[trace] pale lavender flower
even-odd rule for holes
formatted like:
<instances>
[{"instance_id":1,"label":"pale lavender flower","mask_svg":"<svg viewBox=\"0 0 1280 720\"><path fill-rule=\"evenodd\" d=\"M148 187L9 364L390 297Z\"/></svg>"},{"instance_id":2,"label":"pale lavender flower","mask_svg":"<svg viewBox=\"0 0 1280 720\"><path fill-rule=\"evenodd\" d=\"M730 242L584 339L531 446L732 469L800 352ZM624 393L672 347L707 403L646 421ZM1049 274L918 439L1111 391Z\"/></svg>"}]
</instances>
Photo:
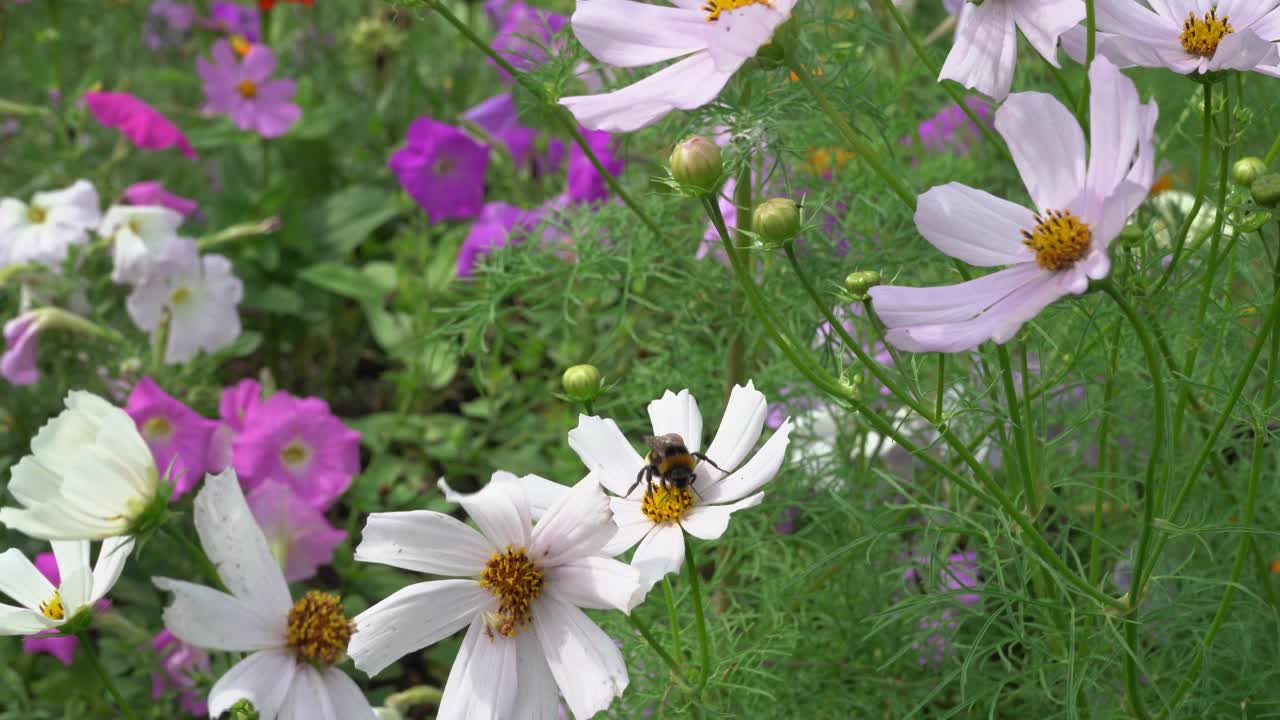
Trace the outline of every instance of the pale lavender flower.
<instances>
[{"instance_id":1,"label":"pale lavender flower","mask_svg":"<svg viewBox=\"0 0 1280 720\"><path fill-rule=\"evenodd\" d=\"M262 530L273 555L281 566L287 581L296 582L313 577L321 566L332 562L335 548L346 539L347 533L330 525L323 513L295 494L288 484L277 482L266 482L247 495L247 501L257 523Z\"/></svg>"},{"instance_id":2,"label":"pale lavender flower","mask_svg":"<svg viewBox=\"0 0 1280 720\"><path fill-rule=\"evenodd\" d=\"M39 371L37 363L37 345L36 341L41 329L38 313L28 312L6 322L3 328L3 334L7 349L0 358L0 376L13 385L26 386L35 384L39 378Z\"/></svg>"},{"instance_id":3,"label":"pale lavender flower","mask_svg":"<svg viewBox=\"0 0 1280 720\"><path fill-rule=\"evenodd\" d=\"M915 146L917 136L922 147L927 154L950 152L960 155L967 155L975 142L981 139L981 129L968 116L959 104L951 104L932 117L919 123L916 134L904 136L899 140L899 144L908 147ZM964 100L966 104L986 127L991 126L991 108L989 103L978 98L971 97Z\"/></svg>"},{"instance_id":4,"label":"pale lavender flower","mask_svg":"<svg viewBox=\"0 0 1280 720\"><path fill-rule=\"evenodd\" d=\"M234 124L244 130L250 130L268 138L283 136L301 116L301 110L292 100L295 90L295 81L287 79L270 79L276 65L276 58L271 49L263 45L251 45L240 61L231 44L220 39L212 48L213 63L198 57L197 70L203 82L206 98L206 111L228 114Z\"/></svg>"}]
</instances>

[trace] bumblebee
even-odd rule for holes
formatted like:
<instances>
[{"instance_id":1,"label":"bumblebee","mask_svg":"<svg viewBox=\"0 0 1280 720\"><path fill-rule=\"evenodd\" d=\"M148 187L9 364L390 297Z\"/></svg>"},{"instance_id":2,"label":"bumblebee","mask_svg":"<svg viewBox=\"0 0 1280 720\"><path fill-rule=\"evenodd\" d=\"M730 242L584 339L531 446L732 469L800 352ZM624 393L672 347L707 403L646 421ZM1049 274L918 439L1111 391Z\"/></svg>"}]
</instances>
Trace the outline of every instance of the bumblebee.
<instances>
[{"instance_id":1,"label":"bumblebee","mask_svg":"<svg viewBox=\"0 0 1280 720\"><path fill-rule=\"evenodd\" d=\"M656 478L663 486L683 489L691 489L696 477L694 470L698 462L704 461L722 472L726 472L707 456L699 452L689 452L683 438L677 433L670 433L660 436L644 436L644 442L650 448L645 457L645 466L638 472L635 483L627 490L626 497L643 481L650 487Z\"/></svg>"}]
</instances>

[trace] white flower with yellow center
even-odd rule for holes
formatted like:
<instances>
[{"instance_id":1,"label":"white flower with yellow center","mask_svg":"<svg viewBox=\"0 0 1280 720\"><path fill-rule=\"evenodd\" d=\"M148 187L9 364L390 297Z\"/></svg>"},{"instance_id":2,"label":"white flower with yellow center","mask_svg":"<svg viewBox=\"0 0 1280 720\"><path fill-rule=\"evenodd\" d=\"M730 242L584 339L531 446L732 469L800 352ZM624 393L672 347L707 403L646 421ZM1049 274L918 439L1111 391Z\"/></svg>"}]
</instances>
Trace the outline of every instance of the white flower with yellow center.
<instances>
[{"instance_id":1,"label":"white flower with yellow center","mask_svg":"<svg viewBox=\"0 0 1280 720\"><path fill-rule=\"evenodd\" d=\"M165 507L154 457L128 414L99 397L84 391L70 391L65 400L66 410L43 426L31 442L32 453L12 468L8 489L22 507L0 508L0 523L29 536L51 540L101 539L134 533L149 514Z\"/></svg>"},{"instance_id":2,"label":"white flower with yellow center","mask_svg":"<svg viewBox=\"0 0 1280 720\"><path fill-rule=\"evenodd\" d=\"M629 679L619 648L579 608L630 610L643 599L638 572L625 564L599 555L614 533L607 498L591 476L566 492L533 526L524 486L507 473L498 473L486 488L469 495L455 494L442 482L447 498L461 504L479 528L479 533L448 514L427 511L370 514L355 559L453 578L419 583L400 590L357 616L350 652L358 668L375 675L402 656L436 643L466 626L467 632L449 675L436 717L441 720L556 720L559 693L576 718L588 718L605 709L626 689Z\"/></svg>"},{"instance_id":3,"label":"white flower with yellow center","mask_svg":"<svg viewBox=\"0 0 1280 720\"><path fill-rule=\"evenodd\" d=\"M612 420L581 416L578 427L569 433L569 444L606 489L618 496L609 500L619 532L603 552L614 556L639 543L631 560L648 588L667 574L678 570L684 558L684 532L705 540L718 539L726 530L733 512L760 504L763 496L759 489L776 475L786 454L792 424L788 419L747 463L742 463L760 438L767 412L767 399L751 383L733 388L717 433L703 456L694 466L695 479L689 488L672 487L655 476L652 483L636 482L647 464ZM695 399L686 389L677 394L669 391L648 406L654 436L679 435L690 453L700 453L703 420Z\"/></svg>"},{"instance_id":4,"label":"white flower with yellow center","mask_svg":"<svg viewBox=\"0 0 1280 720\"><path fill-rule=\"evenodd\" d=\"M88 180L78 180L69 187L56 191L36 193L29 204L14 198L0 198L0 266L39 263L56 266L65 260L69 246L85 244L88 239L88 231L97 225L101 215L98 192Z\"/></svg>"},{"instance_id":5,"label":"white flower with yellow center","mask_svg":"<svg viewBox=\"0 0 1280 720\"><path fill-rule=\"evenodd\" d=\"M51 543L60 575L60 584L56 587L19 551L13 548L0 554L0 592L19 603L21 607L0 604L0 635L29 635L60 628L69 622L79 622L83 611L92 612L92 607L109 592L119 578L134 544L134 539L121 537L107 540L102 543L96 565L90 565L90 541L55 541Z\"/></svg>"},{"instance_id":6,"label":"white flower with yellow center","mask_svg":"<svg viewBox=\"0 0 1280 720\"><path fill-rule=\"evenodd\" d=\"M338 596L312 591L293 603L285 578L250 510L233 470L208 476L194 503L194 521L201 544L230 594L204 586L167 578L154 578L155 585L174 594L174 601L164 612L165 627L181 641L204 649L252 653L215 682L208 699L210 717L217 717L243 698L251 702L262 720L305 718L309 720L373 720L373 710L353 680L334 666L344 657L352 630Z\"/></svg>"},{"instance_id":7,"label":"white flower with yellow center","mask_svg":"<svg viewBox=\"0 0 1280 720\"><path fill-rule=\"evenodd\" d=\"M183 215L169 208L158 206L115 205L109 208L97 231L101 237L111 239L113 246L113 262L112 281L121 284L136 284L145 280L158 259L168 246L179 238L178 229L184 219Z\"/></svg>"}]
</instances>

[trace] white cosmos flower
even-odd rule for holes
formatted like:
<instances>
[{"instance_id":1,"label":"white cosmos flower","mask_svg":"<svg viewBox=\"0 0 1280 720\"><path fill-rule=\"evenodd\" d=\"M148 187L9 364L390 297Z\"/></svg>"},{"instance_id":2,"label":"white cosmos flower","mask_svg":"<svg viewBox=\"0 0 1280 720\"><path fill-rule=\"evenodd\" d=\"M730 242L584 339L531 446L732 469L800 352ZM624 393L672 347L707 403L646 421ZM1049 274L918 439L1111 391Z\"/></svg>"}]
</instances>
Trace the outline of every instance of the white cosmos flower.
<instances>
[{"instance_id":1,"label":"white cosmos flower","mask_svg":"<svg viewBox=\"0 0 1280 720\"><path fill-rule=\"evenodd\" d=\"M39 263L56 266L64 260L69 246L84 244L88 239L87 231L97 226L101 214L98 193L90 182L82 179L61 190L49 192L36 193L29 204L14 198L0 198L0 266Z\"/></svg>"},{"instance_id":2,"label":"white cosmos flower","mask_svg":"<svg viewBox=\"0 0 1280 720\"><path fill-rule=\"evenodd\" d=\"M230 260L220 255L200 256L194 241L180 237L168 245L158 258L147 278L137 286L127 299L127 311L138 328L155 334L167 309L170 315L165 361L169 363L183 363L192 359L199 351L214 352L234 342L242 330L237 308L243 296L243 282L233 274Z\"/></svg>"},{"instance_id":3,"label":"white cosmos flower","mask_svg":"<svg viewBox=\"0 0 1280 720\"><path fill-rule=\"evenodd\" d=\"M184 219L183 215L169 208L158 206L117 205L110 207L98 229L99 236L111 239L114 247L112 281L121 284L136 284L145 280L152 267L168 245L179 238L177 232Z\"/></svg>"},{"instance_id":4,"label":"white cosmos flower","mask_svg":"<svg viewBox=\"0 0 1280 720\"><path fill-rule=\"evenodd\" d=\"M677 62L622 89L598 95L566 97L561 100L581 124L590 129L617 132L630 132L654 123L675 109L694 109L712 102L735 72L763 46L770 41L776 29L789 18L794 0L671 0L672 7L631 0L579 0L571 21L576 38L590 53L603 62L616 67L639 67L679 58Z\"/></svg>"},{"instance_id":5,"label":"white cosmos flower","mask_svg":"<svg viewBox=\"0 0 1280 720\"><path fill-rule=\"evenodd\" d=\"M1136 0L1097 0L1097 51L1120 66L1164 67L1180 74L1200 74L1231 70L1256 71L1280 76L1280 54L1275 43L1280 39L1280 0L1148 0L1145 4Z\"/></svg>"},{"instance_id":6,"label":"white cosmos flower","mask_svg":"<svg viewBox=\"0 0 1280 720\"><path fill-rule=\"evenodd\" d=\"M57 588L19 551L13 548L0 554L0 591L19 603L21 607L0 604L0 635L29 635L60 627L75 618L83 609L90 609L109 592L119 578L134 544L133 538L111 538L102 543L96 566L90 566L90 541L55 541L51 543L61 578Z\"/></svg>"},{"instance_id":7,"label":"white cosmos flower","mask_svg":"<svg viewBox=\"0 0 1280 720\"><path fill-rule=\"evenodd\" d=\"M471 495L455 494L442 482L446 497L461 504L479 528L479 533L448 514L426 511L370 514L355 559L453 578L409 585L357 616L349 653L358 668L375 675L400 657L433 644L467 626L467 632L446 683L437 718L444 720L556 720L557 689L576 718L588 718L607 708L627 687L629 677L618 646L579 608L631 610L643 597L638 573L628 565L598 555L617 529L610 520L608 500L593 477L583 479L532 525L530 505L522 486L507 473L499 473L485 488Z\"/></svg>"},{"instance_id":8,"label":"white cosmos flower","mask_svg":"<svg viewBox=\"0 0 1280 720\"><path fill-rule=\"evenodd\" d=\"M160 500L160 480L152 453L139 433L133 420L121 409L86 391L71 391L64 400L67 409L44 425L31 442L32 452L12 468L9 490L23 507L0 508L0 524L34 537L52 540L100 539L128 534L137 520Z\"/></svg>"},{"instance_id":9,"label":"white cosmos flower","mask_svg":"<svg viewBox=\"0 0 1280 720\"><path fill-rule=\"evenodd\" d=\"M205 649L251 653L215 682L208 699L210 717L216 717L244 698L253 704L261 720L373 720L374 712L353 680L334 666L343 657L352 630L337 596L312 591L293 603L285 578L252 514L233 470L208 476L194 503L194 521L201 544L230 593L170 578L154 578L155 585L174 594L174 601L164 612L165 627L183 642Z\"/></svg>"},{"instance_id":10,"label":"white cosmos flower","mask_svg":"<svg viewBox=\"0 0 1280 720\"><path fill-rule=\"evenodd\" d=\"M716 470L708 462L697 462L692 493L663 490L655 478L653 493L647 493L643 480L628 494L645 462L613 421L581 415L578 427L569 433L569 444L606 489L618 496L609 500L619 531L604 553L614 556L639 543L632 560L647 588L667 574L678 570L684 558L684 532L705 540L717 539L725 532L732 512L760 504L764 494L757 491L777 474L787 450L791 425L789 418L748 462L741 464L758 442L767 413L766 397L750 383L733 388L718 431L704 455L725 471ZM677 394L668 392L647 406L655 437L675 432L683 438L690 453L702 449L702 418L696 401L686 389Z\"/></svg>"}]
</instances>

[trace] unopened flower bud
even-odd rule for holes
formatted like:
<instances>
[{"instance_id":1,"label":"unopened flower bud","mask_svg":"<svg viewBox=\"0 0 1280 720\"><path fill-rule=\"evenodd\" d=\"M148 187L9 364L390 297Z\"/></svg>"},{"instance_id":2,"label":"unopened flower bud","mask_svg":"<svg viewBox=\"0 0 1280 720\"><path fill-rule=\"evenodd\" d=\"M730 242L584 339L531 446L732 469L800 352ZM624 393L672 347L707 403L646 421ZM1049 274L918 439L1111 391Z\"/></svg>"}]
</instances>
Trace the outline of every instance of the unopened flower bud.
<instances>
[{"instance_id":1,"label":"unopened flower bud","mask_svg":"<svg viewBox=\"0 0 1280 720\"><path fill-rule=\"evenodd\" d=\"M1266 173L1267 168L1266 163L1259 157L1245 157L1235 162L1232 169L1232 177L1235 183L1244 187L1250 187L1260 177Z\"/></svg>"},{"instance_id":2,"label":"unopened flower bud","mask_svg":"<svg viewBox=\"0 0 1280 720\"><path fill-rule=\"evenodd\" d=\"M691 136L677 145L670 156L670 165L673 178L679 183L703 195L712 193L719 184L723 173L723 162L720 149L713 141L701 136Z\"/></svg>"},{"instance_id":3,"label":"unopened flower bud","mask_svg":"<svg viewBox=\"0 0 1280 720\"><path fill-rule=\"evenodd\" d=\"M846 277L845 284L846 291L855 299L864 300L868 297L868 293L871 288L880 285L882 281L882 275L877 271L871 270L853 272Z\"/></svg>"},{"instance_id":4,"label":"unopened flower bud","mask_svg":"<svg viewBox=\"0 0 1280 720\"><path fill-rule=\"evenodd\" d=\"M565 392L571 399L580 402L585 402L595 398L601 391L601 374L597 368L589 364L581 364L567 368L562 377L562 385Z\"/></svg>"},{"instance_id":5,"label":"unopened flower bud","mask_svg":"<svg viewBox=\"0 0 1280 720\"><path fill-rule=\"evenodd\" d=\"M1135 224L1130 224L1123 228L1118 238L1122 245L1128 247L1135 247L1141 244L1144 238L1144 230Z\"/></svg>"},{"instance_id":6,"label":"unopened flower bud","mask_svg":"<svg viewBox=\"0 0 1280 720\"><path fill-rule=\"evenodd\" d=\"M799 233L801 225L800 208L796 202L787 198L773 198L757 205L752 215L752 228L766 242L781 243L792 239Z\"/></svg>"},{"instance_id":7,"label":"unopened flower bud","mask_svg":"<svg viewBox=\"0 0 1280 720\"><path fill-rule=\"evenodd\" d=\"M1261 206L1273 207L1280 203L1280 174L1270 173L1261 176L1254 181L1250 189L1253 200Z\"/></svg>"}]
</instances>

